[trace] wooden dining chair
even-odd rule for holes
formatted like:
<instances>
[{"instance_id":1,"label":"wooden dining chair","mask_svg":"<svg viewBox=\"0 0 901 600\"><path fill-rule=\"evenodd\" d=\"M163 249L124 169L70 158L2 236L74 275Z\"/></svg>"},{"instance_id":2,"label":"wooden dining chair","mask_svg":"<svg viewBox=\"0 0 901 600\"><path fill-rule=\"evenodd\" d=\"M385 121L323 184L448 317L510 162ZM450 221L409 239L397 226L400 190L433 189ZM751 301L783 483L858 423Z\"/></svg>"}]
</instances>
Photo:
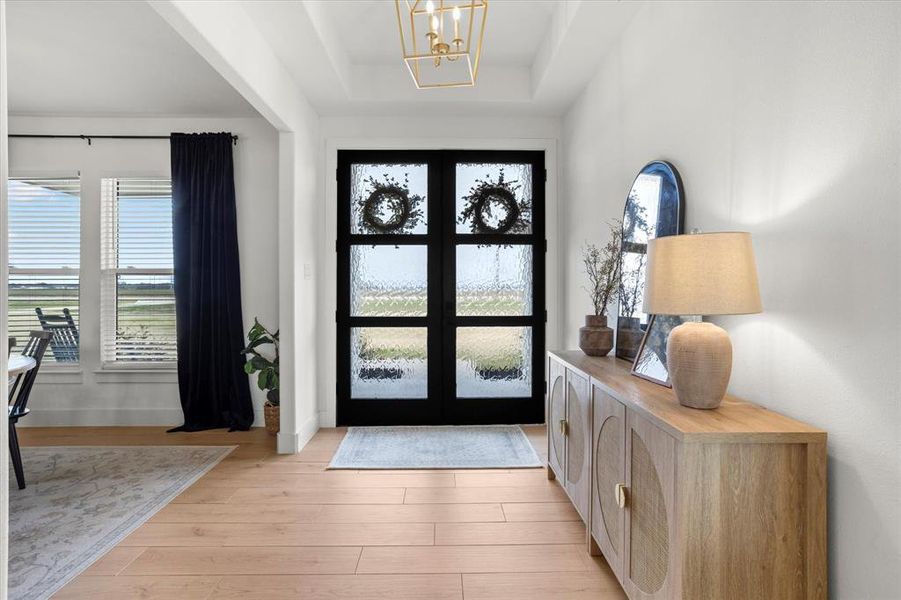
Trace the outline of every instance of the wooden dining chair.
<instances>
[{"instance_id":1,"label":"wooden dining chair","mask_svg":"<svg viewBox=\"0 0 901 600\"><path fill-rule=\"evenodd\" d=\"M21 354L35 360L35 366L30 370L20 374L10 388L8 398L9 432L9 441L10 453L19 489L24 489L26 486L20 449L15 426L20 418L24 417L30 412L27 406L28 400L45 352L51 340L53 334L49 331L31 331L30 336Z\"/></svg>"},{"instance_id":2,"label":"wooden dining chair","mask_svg":"<svg viewBox=\"0 0 901 600\"><path fill-rule=\"evenodd\" d=\"M79 359L79 349L80 337L78 328L68 308L62 308L62 315L45 314L41 307L36 307L35 312L43 329L53 334L50 343L51 351L57 363L77 363Z\"/></svg>"}]
</instances>

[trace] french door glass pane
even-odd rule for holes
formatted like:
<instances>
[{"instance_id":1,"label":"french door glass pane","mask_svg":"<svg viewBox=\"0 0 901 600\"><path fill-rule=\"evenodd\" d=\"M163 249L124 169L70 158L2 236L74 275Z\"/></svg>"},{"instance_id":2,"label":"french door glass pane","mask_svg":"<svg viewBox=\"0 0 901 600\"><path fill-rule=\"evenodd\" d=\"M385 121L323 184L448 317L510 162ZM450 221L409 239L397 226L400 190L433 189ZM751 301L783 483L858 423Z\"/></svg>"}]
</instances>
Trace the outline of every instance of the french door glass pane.
<instances>
[{"instance_id":1,"label":"french door glass pane","mask_svg":"<svg viewBox=\"0 0 901 600\"><path fill-rule=\"evenodd\" d=\"M532 312L532 245L458 245L456 249L456 303L458 316L530 316Z\"/></svg>"},{"instance_id":2,"label":"french door glass pane","mask_svg":"<svg viewBox=\"0 0 901 600\"><path fill-rule=\"evenodd\" d=\"M427 327L356 327L351 329L351 398L427 398Z\"/></svg>"},{"instance_id":3,"label":"french door glass pane","mask_svg":"<svg viewBox=\"0 0 901 600\"><path fill-rule=\"evenodd\" d=\"M350 209L352 234L423 234L427 233L427 214L428 166L424 164L351 164L351 172ZM386 226L381 229L374 229L366 223L374 222ZM401 200L403 194L408 198L406 213Z\"/></svg>"},{"instance_id":4,"label":"french door glass pane","mask_svg":"<svg viewBox=\"0 0 901 600\"><path fill-rule=\"evenodd\" d=\"M396 246L390 245L373 246L369 245L356 245L351 247L351 316L397 316L410 317L427 315L427 247L423 245Z\"/></svg>"},{"instance_id":5,"label":"french door glass pane","mask_svg":"<svg viewBox=\"0 0 901 600\"><path fill-rule=\"evenodd\" d=\"M456 384L458 397L528 397L532 395L532 327L457 327L456 332Z\"/></svg>"},{"instance_id":6,"label":"french door glass pane","mask_svg":"<svg viewBox=\"0 0 901 600\"><path fill-rule=\"evenodd\" d=\"M502 164L458 163L456 167L456 233L492 233L503 221L510 219L519 223L512 230L498 232L514 234L530 234L532 230L532 164ZM491 229L485 230L474 228L475 221L472 213L467 213L467 208L472 202L469 198L484 185L490 188L506 187L512 195L520 216L516 220L504 200L504 194L489 191L483 195L485 199L475 211L481 214L482 221Z\"/></svg>"}]
</instances>

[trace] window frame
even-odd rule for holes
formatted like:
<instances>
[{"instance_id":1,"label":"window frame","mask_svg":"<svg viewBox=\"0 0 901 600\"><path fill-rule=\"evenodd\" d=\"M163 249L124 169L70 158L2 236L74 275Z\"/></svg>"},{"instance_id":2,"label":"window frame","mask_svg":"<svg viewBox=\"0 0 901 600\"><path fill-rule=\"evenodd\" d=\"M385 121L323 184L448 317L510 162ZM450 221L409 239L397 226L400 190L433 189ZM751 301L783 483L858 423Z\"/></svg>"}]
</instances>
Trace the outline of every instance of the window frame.
<instances>
[{"instance_id":1,"label":"window frame","mask_svg":"<svg viewBox=\"0 0 901 600\"><path fill-rule=\"evenodd\" d=\"M7 264L7 294L10 283L15 276L29 275L67 277L77 280L77 305L76 322L80 339L82 332L82 320L83 314L81 302L84 293L82 263L84 248L84 237L85 183L82 173L78 171L58 170L60 171L20 171L9 173L6 181L7 193L7 212L9 212L12 196L9 192L9 181L71 180L77 182L78 196L78 245L79 264L78 268L66 267L38 268L17 267ZM83 340L79 339L78 350L78 360L58 362L49 347L41 367L46 370L67 377L76 376L79 381L85 361ZM11 222L7 216L6 231L8 247ZM7 305L6 317L9 322L10 309ZM18 340L15 350L22 347ZM7 255L8 264L12 258ZM41 328L39 323L34 329Z\"/></svg>"},{"instance_id":2,"label":"window frame","mask_svg":"<svg viewBox=\"0 0 901 600\"><path fill-rule=\"evenodd\" d=\"M166 181L171 185L171 176L158 173L149 175L127 174L103 174L99 177L100 205L100 221L99 226L101 245L100 282L100 368L94 372L98 375L98 382L131 383L155 382L158 375L166 373L171 374L177 372L177 345L175 359L158 361L138 360L130 361L110 359L110 351L116 347L116 333L118 321L118 276L123 275L174 276L174 268L127 268L119 268L118 263L119 197L117 187L118 181Z\"/></svg>"}]
</instances>

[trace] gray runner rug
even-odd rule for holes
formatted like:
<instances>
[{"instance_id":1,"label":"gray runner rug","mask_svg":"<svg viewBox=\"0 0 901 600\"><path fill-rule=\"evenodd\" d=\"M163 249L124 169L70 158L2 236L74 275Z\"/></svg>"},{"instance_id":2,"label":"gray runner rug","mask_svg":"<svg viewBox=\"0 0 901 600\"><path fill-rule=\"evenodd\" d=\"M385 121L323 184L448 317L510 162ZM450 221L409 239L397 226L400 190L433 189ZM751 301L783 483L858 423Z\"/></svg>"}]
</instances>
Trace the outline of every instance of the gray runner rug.
<instances>
[{"instance_id":1,"label":"gray runner rug","mask_svg":"<svg viewBox=\"0 0 901 600\"><path fill-rule=\"evenodd\" d=\"M541 462L527 437L517 425L496 426L423 426L401 427L350 427L330 464L329 469L419 469L516 468L539 467Z\"/></svg>"}]
</instances>

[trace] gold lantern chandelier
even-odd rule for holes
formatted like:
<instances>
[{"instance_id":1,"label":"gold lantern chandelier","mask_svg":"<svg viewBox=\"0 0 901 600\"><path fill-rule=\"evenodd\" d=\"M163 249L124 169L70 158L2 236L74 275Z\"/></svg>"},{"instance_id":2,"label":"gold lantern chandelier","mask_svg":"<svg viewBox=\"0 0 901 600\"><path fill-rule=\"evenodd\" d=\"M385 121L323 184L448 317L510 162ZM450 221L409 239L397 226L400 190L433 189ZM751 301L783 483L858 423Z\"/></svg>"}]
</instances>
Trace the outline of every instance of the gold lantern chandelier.
<instances>
[{"instance_id":1,"label":"gold lantern chandelier","mask_svg":"<svg viewBox=\"0 0 901 600\"><path fill-rule=\"evenodd\" d=\"M404 61L418 89L462 87L474 86L477 78L487 12L488 0L395 0Z\"/></svg>"}]
</instances>

